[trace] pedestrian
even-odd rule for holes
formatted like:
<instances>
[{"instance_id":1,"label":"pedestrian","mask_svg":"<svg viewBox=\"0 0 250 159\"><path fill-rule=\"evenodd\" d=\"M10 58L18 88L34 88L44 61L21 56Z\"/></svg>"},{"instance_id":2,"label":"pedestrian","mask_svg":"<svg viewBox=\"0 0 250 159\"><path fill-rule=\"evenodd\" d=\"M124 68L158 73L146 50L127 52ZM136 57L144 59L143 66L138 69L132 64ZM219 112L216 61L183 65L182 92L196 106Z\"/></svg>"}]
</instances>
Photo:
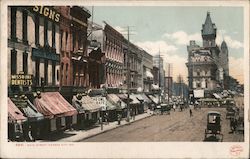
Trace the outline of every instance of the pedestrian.
<instances>
[{"instance_id":1,"label":"pedestrian","mask_svg":"<svg viewBox=\"0 0 250 159\"><path fill-rule=\"evenodd\" d=\"M103 130L103 124L102 117L99 117L99 122L101 126L101 130Z\"/></svg>"},{"instance_id":2,"label":"pedestrian","mask_svg":"<svg viewBox=\"0 0 250 159\"><path fill-rule=\"evenodd\" d=\"M193 116L191 108L189 111L190 113L190 117L192 117Z\"/></svg>"},{"instance_id":3,"label":"pedestrian","mask_svg":"<svg viewBox=\"0 0 250 159\"><path fill-rule=\"evenodd\" d=\"M28 134L28 139L29 141L34 142L35 140L32 135L31 125L30 127L29 125Z\"/></svg>"},{"instance_id":4,"label":"pedestrian","mask_svg":"<svg viewBox=\"0 0 250 159\"><path fill-rule=\"evenodd\" d=\"M118 125L120 125L121 119L121 115L119 114L117 115Z\"/></svg>"},{"instance_id":5,"label":"pedestrian","mask_svg":"<svg viewBox=\"0 0 250 159\"><path fill-rule=\"evenodd\" d=\"M176 106L176 104L174 103L173 109L175 112Z\"/></svg>"}]
</instances>

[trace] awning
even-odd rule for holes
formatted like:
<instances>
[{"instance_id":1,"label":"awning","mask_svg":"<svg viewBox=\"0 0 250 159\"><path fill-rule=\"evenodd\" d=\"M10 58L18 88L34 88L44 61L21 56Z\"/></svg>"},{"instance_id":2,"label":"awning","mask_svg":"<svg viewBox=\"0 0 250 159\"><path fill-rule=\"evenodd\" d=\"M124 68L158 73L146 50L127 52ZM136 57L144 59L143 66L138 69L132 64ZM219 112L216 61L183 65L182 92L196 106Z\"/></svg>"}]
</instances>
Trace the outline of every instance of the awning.
<instances>
[{"instance_id":1,"label":"awning","mask_svg":"<svg viewBox=\"0 0 250 159\"><path fill-rule=\"evenodd\" d=\"M149 71L146 71L146 77L151 78L153 78L153 74Z\"/></svg>"},{"instance_id":2,"label":"awning","mask_svg":"<svg viewBox=\"0 0 250 159\"><path fill-rule=\"evenodd\" d=\"M144 99L144 102L151 103L153 102L143 93L139 95Z\"/></svg>"},{"instance_id":3,"label":"awning","mask_svg":"<svg viewBox=\"0 0 250 159\"><path fill-rule=\"evenodd\" d=\"M214 97L218 99L222 99L221 98L218 94L214 93L213 92Z\"/></svg>"},{"instance_id":4,"label":"awning","mask_svg":"<svg viewBox=\"0 0 250 159\"><path fill-rule=\"evenodd\" d=\"M8 122L23 122L27 120L27 119L23 114L15 105L8 96Z\"/></svg>"},{"instance_id":5,"label":"awning","mask_svg":"<svg viewBox=\"0 0 250 159\"><path fill-rule=\"evenodd\" d=\"M80 114L85 112L83 107L82 106L82 101L77 99L76 96L73 96L72 103L72 105L78 112Z\"/></svg>"},{"instance_id":6,"label":"awning","mask_svg":"<svg viewBox=\"0 0 250 159\"><path fill-rule=\"evenodd\" d=\"M130 97L132 100L130 103L131 104L140 104L140 102L137 98L135 94L131 94Z\"/></svg>"},{"instance_id":7,"label":"awning","mask_svg":"<svg viewBox=\"0 0 250 159\"><path fill-rule=\"evenodd\" d=\"M160 103L159 102L159 98L156 97L152 95L149 95L149 98L156 104Z\"/></svg>"},{"instance_id":8,"label":"awning","mask_svg":"<svg viewBox=\"0 0 250 159\"><path fill-rule=\"evenodd\" d=\"M107 97L107 101L108 101L112 104L117 106L118 109L123 109L127 107L127 104L120 99L119 95L113 94L108 94ZM123 98L127 98L124 94ZM121 95L123 95L122 93Z\"/></svg>"},{"instance_id":9,"label":"awning","mask_svg":"<svg viewBox=\"0 0 250 159\"><path fill-rule=\"evenodd\" d=\"M107 110L113 110L117 109L117 107L107 100L106 101L106 106Z\"/></svg>"},{"instance_id":10,"label":"awning","mask_svg":"<svg viewBox=\"0 0 250 159\"><path fill-rule=\"evenodd\" d=\"M94 112L100 111L101 110L101 106L97 104L96 103L90 96L86 95L87 96L83 96L81 100L82 102L82 107L83 107L85 111Z\"/></svg>"},{"instance_id":11,"label":"awning","mask_svg":"<svg viewBox=\"0 0 250 159\"><path fill-rule=\"evenodd\" d=\"M13 98L10 100L12 100L14 104L18 107L21 112L23 112L26 117L27 117L29 122L38 121L44 119L44 116L39 112L38 111L34 106L28 99Z\"/></svg>"},{"instance_id":12,"label":"awning","mask_svg":"<svg viewBox=\"0 0 250 159\"><path fill-rule=\"evenodd\" d=\"M45 117L49 118L53 118L54 116L59 117L68 116L72 116L76 114L77 114L77 110L72 106L63 98L59 92L47 92L45 93L41 93L41 98L37 97L34 101L34 104L39 112L41 112Z\"/></svg>"},{"instance_id":13,"label":"awning","mask_svg":"<svg viewBox=\"0 0 250 159\"><path fill-rule=\"evenodd\" d=\"M155 90L159 90L159 86L154 84L152 84L152 89Z\"/></svg>"}]
</instances>

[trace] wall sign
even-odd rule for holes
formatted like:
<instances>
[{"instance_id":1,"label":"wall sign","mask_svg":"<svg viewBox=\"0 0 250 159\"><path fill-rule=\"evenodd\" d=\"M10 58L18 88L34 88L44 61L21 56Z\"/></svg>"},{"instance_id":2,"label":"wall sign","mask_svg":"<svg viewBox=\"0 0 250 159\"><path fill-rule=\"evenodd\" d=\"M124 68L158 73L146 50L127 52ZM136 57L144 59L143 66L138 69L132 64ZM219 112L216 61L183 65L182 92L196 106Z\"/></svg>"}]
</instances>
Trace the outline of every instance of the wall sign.
<instances>
[{"instance_id":1,"label":"wall sign","mask_svg":"<svg viewBox=\"0 0 250 159\"><path fill-rule=\"evenodd\" d=\"M20 74L12 75L11 76L11 85L22 86L32 86L33 82L32 84L32 75L26 75L21 72Z\"/></svg>"},{"instance_id":2,"label":"wall sign","mask_svg":"<svg viewBox=\"0 0 250 159\"><path fill-rule=\"evenodd\" d=\"M59 22L60 21L60 17L61 15L57 12L48 7L44 6L34 6L32 10L35 12L39 13L39 14L44 16L56 22Z\"/></svg>"}]
</instances>

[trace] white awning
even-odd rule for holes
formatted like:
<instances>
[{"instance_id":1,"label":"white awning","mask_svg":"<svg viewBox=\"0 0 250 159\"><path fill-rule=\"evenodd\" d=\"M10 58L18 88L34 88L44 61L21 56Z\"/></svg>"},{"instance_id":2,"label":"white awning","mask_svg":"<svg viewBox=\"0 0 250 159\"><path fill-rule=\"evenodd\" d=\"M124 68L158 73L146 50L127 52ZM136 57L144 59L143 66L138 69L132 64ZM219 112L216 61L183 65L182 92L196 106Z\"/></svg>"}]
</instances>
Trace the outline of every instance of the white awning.
<instances>
[{"instance_id":1,"label":"white awning","mask_svg":"<svg viewBox=\"0 0 250 159\"><path fill-rule=\"evenodd\" d=\"M159 86L154 84L152 84L152 89L157 90L159 89Z\"/></svg>"},{"instance_id":2,"label":"white awning","mask_svg":"<svg viewBox=\"0 0 250 159\"><path fill-rule=\"evenodd\" d=\"M222 99L221 98L218 94L214 93L213 92L214 97L218 99Z\"/></svg>"},{"instance_id":3,"label":"white awning","mask_svg":"<svg viewBox=\"0 0 250 159\"><path fill-rule=\"evenodd\" d=\"M150 71L146 71L146 77L153 78L153 75Z\"/></svg>"}]
</instances>

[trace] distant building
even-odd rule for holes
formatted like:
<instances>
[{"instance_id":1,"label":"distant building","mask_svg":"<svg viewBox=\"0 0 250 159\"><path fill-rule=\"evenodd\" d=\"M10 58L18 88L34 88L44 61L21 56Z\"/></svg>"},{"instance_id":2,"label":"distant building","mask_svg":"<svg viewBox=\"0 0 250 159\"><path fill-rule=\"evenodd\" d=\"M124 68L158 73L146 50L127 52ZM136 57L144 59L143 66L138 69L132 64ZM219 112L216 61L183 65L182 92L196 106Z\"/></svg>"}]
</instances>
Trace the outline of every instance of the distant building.
<instances>
[{"instance_id":1,"label":"distant building","mask_svg":"<svg viewBox=\"0 0 250 159\"><path fill-rule=\"evenodd\" d=\"M158 81L159 79L158 85L160 82L160 87L161 87L163 91L164 89L164 82L165 84L164 80L165 82L164 76L165 78L164 63L163 59L160 55L156 55L154 56L153 57L153 66L158 68L159 69L158 76Z\"/></svg>"},{"instance_id":2,"label":"distant building","mask_svg":"<svg viewBox=\"0 0 250 159\"><path fill-rule=\"evenodd\" d=\"M228 57L228 49L225 41L222 41L221 48L215 43L216 39L216 33L217 29L215 25L212 21L208 11L205 22L202 26L201 34L203 41L203 46L201 47L195 43L194 39L190 41L190 45L187 46L188 56L188 63L186 63L188 70L188 83L190 92L196 89L201 89L205 90L205 96L211 95L211 93L224 89L227 84L225 79L229 76Z\"/></svg>"}]
</instances>

